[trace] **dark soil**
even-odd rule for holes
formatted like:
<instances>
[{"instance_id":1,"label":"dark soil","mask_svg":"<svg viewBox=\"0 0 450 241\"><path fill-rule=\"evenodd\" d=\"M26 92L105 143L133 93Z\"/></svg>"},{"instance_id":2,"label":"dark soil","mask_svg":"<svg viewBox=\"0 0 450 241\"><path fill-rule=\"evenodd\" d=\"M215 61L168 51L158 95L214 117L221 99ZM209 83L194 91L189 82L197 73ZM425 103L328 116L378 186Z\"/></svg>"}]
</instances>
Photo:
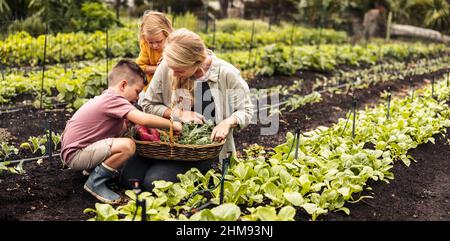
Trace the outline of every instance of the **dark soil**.
<instances>
[{"instance_id":1,"label":"dark soil","mask_svg":"<svg viewBox=\"0 0 450 241\"><path fill-rule=\"evenodd\" d=\"M41 136L45 134L47 121L51 123L52 132L60 133L64 130L66 122L73 114L63 109L47 110L40 110L30 107L25 107L17 111L0 114L0 128L6 128L12 136L9 142L16 145L27 140L31 136Z\"/></svg>"},{"instance_id":2,"label":"dark soil","mask_svg":"<svg viewBox=\"0 0 450 241\"><path fill-rule=\"evenodd\" d=\"M366 199L358 203L345 205L351 209L351 215L347 216L343 213L331 213L320 218L326 220L449 220L450 206L449 202L450 188L450 163L448 159L450 152L448 135L444 138L437 138L435 145L430 144L422 145L410 152L418 160L407 169L402 163L397 163L394 168L395 178L390 184L379 182L368 184L374 189L369 194L373 193L374 199ZM91 215L83 214L83 209L95 207L96 199L83 190L83 184L87 178L80 173L63 168L60 159L56 158L52 161L46 160L40 165L34 162L23 164L27 174L19 175L3 172L0 176L0 202L3 206L0 210L0 220L87 220ZM303 131L312 129L320 125L328 126L336 122L339 117L343 117L352 100L351 96L344 94L331 95L325 94L323 102L307 105L291 113L284 113L278 134L271 136L260 136L259 132L262 125L251 125L246 129L236 134L237 150L241 150L253 143L272 147L283 142L287 131L291 131L295 127L294 120L299 119ZM44 133L45 119L52 120L53 131L61 133L71 113L64 111L44 111L31 108L19 112L0 114L0 127L8 130L12 134L12 143L19 143L26 140L30 136L38 136ZM408 90L408 81L398 81L384 83L368 89L355 91L359 107L377 102L381 91L385 90L390 86L393 91L397 91L401 94ZM427 75L414 77L415 81L423 80Z\"/></svg>"},{"instance_id":3,"label":"dark soil","mask_svg":"<svg viewBox=\"0 0 450 241\"><path fill-rule=\"evenodd\" d=\"M250 88L263 89L273 87L278 85L289 86L293 84L295 80L303 79L307 83L312 83L307 86L303 86L304 89L310 89L316 78L320 78L324 76L328 77L332 76L332 73L326 73L311 71L305 71L299 70L295 75L291 76L269 76L271 77L263 76L258 76L251 80L248 84Z\"/></svg>"},{"instance_id":4,"label":"dark soil","mask_svg":"<svg viewBox=\"0 0 450 241\"><path fill-rule=\"evenodd\" d=\"M94 207L96 199L82 188L87 178L79 172L75 172L68 169L63 169L60 159L56 158L52 162L45 160L43 164L39 165L34 162L23 164L27 174L21 175L15 175L4 173L0 175L0 202L2 206L0 210L0 220L85 220L91 217L83 212L84 208Z\"/></svg>"}]
</instances>

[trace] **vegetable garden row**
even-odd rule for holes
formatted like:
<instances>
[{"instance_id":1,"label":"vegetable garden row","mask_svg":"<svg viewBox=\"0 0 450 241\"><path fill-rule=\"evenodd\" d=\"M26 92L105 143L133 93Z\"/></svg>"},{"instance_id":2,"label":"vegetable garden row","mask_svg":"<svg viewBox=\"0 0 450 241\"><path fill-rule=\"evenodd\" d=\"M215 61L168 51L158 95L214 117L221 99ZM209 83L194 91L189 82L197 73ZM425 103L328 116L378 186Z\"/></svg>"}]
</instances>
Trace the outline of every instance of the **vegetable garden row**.
<instances>
[{"instance_id":1,"label":"vegetable garden row","mask_svg":"<svg viewBox=\"0 0 450 241\"><path fill-rule=\"evenodd\" d=\"M122 28L115 28L104 32L98 31L92 34L81 33L61 33L47 36L47 48L46 63L60 63L84 60L101 59L107 56L107 48L109 57L130 56L135 56L139 54L139 44L137 41L138 32L135 24L128 24ZM259 47L275 43L283 43L287 45L318 44L337 44L344 43L347 38L346 33L327 29L322 30L302 28L297 26L286 25L281 27L274 27L274 29L262 31L255 33L256 30L227 32L217 32L205 34L200 34L207 46L218 51L228 51L246 49L250 46L255 47ZM16 34L8 36L4 41L0 41L2 47L1 56L2 64L8 66L35 66L42 63L45 40L45 34L35 38L25 32L21 32Z\"/></svg>"}]
</instances>

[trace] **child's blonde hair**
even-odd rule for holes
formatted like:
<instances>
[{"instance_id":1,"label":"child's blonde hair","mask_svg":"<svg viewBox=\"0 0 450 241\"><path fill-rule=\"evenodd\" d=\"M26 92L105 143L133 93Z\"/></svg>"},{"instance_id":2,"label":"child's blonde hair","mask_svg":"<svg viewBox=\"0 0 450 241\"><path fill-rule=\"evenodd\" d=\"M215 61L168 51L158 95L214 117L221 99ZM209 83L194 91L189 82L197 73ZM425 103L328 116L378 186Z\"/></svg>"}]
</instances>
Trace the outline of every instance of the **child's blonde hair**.
<instances>
[{"instance_id":1,"label":"child's blonde hair","mask_svg":"<svg viewBox=\"0 0 450 241\"><path fill-rule=\"evenodd\" d=\"M173 31L172 24L165 14L155 11L149 11L144 13L142 20L140 24L140 37L142 38L145 36L155 35L161 32L163 32L163 33L166 37Z\"/></svg>"},{"instance_id":2,"label":"child's blonde hair","mask_svg":"<svg viewBox=\"0 0 450 241\"><path fill-rule=\"evenodd\" d=\"M199 67L207 57L207 49L203 41L200 36L193 32L184 28L181 28L171 33L166 40L165 47L163 51L163 57L169 66L177 68L182 68ZM193 96L194 81L190 80L181 80L177 78L173 77L172 80L172 86L173 90L185 89Z\"/></svg>"}]
</instances>

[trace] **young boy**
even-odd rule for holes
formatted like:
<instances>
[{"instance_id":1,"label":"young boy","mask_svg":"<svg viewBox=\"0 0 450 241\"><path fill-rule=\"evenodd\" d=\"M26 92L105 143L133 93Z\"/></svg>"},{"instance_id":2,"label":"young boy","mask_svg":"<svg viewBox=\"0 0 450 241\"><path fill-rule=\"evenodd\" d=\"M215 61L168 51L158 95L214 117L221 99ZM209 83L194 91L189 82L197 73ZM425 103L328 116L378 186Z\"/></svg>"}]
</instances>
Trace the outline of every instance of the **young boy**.
<instances>
[{"instance_id":1,"label":"young boy","mask_svg":"<svg viewBox=\"0 0 450 241\"><path fill-rule=\"evenodd\" d=\"M73 170L90 170L94 168L83 188L104 203L115 204L120 201L120 196L106 186L105 182L115 176L119 167L134 154L136 149L134 141L129 138L118 137L126 130L127 121L148 127L157 128L169 128L171 124L169 120L137 110L132 104L138 100L138 96L146 84L145 74L135 62L128 60L121 60L111 71L108 77L108 88L102 94L90 100L78 110L68 122L65 128L62 139L62 150L61 155L64 162ZM174 131L182 131L180 122L173 122Z\"/></svg>"}]
</instances>

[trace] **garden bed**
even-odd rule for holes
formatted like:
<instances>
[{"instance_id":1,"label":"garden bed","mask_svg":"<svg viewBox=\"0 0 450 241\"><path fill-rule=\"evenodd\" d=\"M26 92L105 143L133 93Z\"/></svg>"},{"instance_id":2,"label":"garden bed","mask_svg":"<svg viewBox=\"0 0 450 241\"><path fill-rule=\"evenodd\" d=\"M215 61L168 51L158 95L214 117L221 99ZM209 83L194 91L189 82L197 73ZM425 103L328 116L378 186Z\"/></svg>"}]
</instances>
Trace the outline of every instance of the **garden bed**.
<instances>
[{"instance_id":1,"label":"garden bed","mask_svg":"<svg viewBox=\"0 0 450 241\"><path fill-rule=\"evenodd\" d=\"M355 204L347 204L352 214L348 216L341 212L324 215L318 219L323 220L449 220L450 201L448 192L450 183L450 164L447 157L450 153L449 136L437 137L435 145L428 143L409 152L418 162L412 163L409 169L399 162L394 165L394 173L396 177L390 185L380 182L368 184L374 188L367 193L373 195L375 199L366 199ZM92 216L83 213L84 208L93 207L97 200L82 189L87 177L63 167L60 158L55 158L51 161L46 160L40 165L35 162L23 164L27 174L17 175L4 172L0 176L0 201L2 205L0 212L0 220L86 220ZM291 120L298 118L302 124L302 130L309 130L321 125L329 125L336 122L338 118L343 116L351 102L351 97L345 94L331 95L326 94L321 102L307 105L291 113L285 112L281 118L286 121L290 120L290 124L282 122L279 134L272 136L249 135L250 132L259 131L260 125L251 125L245 130L236 134L237 149L241 150L253 143L272 147L284 141L285 133L295 127ZM50 111L38 110L30 108L24 111L1 115L1 128L5 128L11 133L13 142L18 143L33 135L42 135L46 118L52 121L55 133L64 130L65 122L70 118L71 113L64 111ZM407 94L409 83L405 81L385 82L369 89L356 90L355 95L360 100L359 105L360 109L366 104L371 104L379 102L379 94L389 86L400 94ZM417 86L425 81L417 82L430 76L428 75L414 77ZM297 217L308 217L301 212L298 212Z\"/></svg>"}]
</instances>

